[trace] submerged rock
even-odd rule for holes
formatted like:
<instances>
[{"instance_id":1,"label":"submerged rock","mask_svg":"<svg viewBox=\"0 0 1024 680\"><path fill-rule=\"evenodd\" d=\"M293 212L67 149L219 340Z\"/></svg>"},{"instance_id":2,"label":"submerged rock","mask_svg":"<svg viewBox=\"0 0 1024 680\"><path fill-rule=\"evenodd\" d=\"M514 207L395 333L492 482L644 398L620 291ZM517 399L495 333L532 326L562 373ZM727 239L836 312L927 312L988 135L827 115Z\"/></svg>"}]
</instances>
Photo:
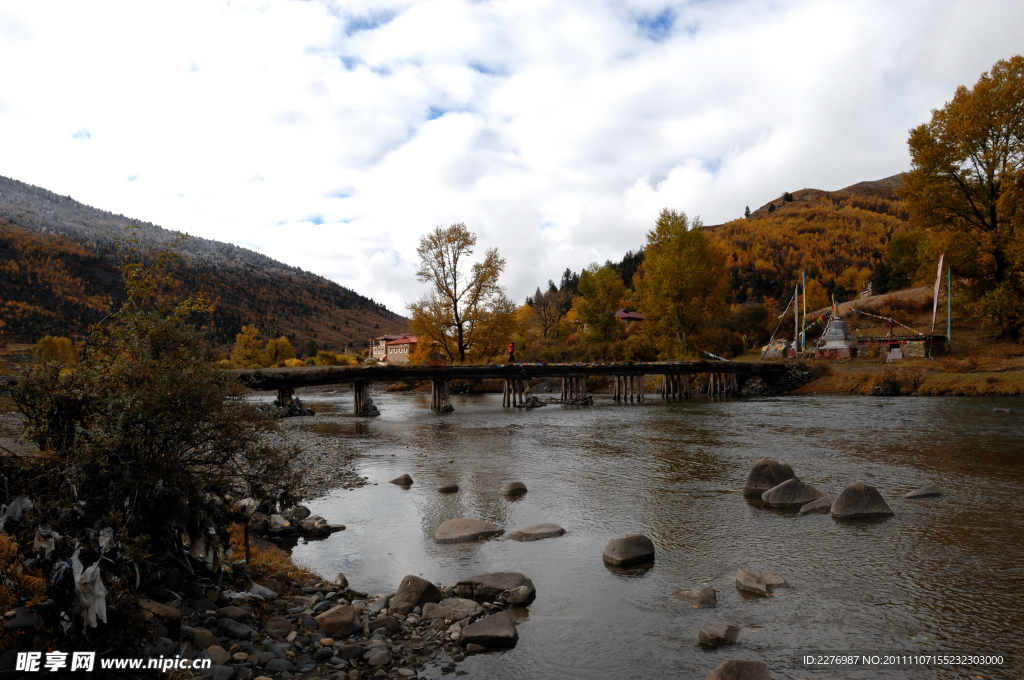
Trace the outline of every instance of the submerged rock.
<instances>
[{"instance_id":1,"label":"submerged rock","mask_svg":"<svg viewBox=\"0 0 1024 680\"><path fill-rule=\"evenodd\" d=\"M816 500L810 502L800 507L799 514L806 514L816 512L829 512L834 501L834 498L826 495Z\"/></svg>"},{"instance_id":2,"label":"submerged rock","mask_svg":"<svg viewBox=\"0 0 1024 680\"><path fill-rule=\"evenodd\" d=\"M510 496L518 496L527 493L527 488L524 483L517 481L509 482L503 485L501 491L504 494Z\"/></svg>"},{"instance_id":3,"label":"submerged rock","mask_svg":"<svg viewBox=\"0 0 1024 680\"><path fill-rule=\"evenodd\" d=\"M732 659L724 662L715 668L710 674L706 676L705 680L771 680L771 676L767 665L759 661L753 661Z\"/></svg>"},{"instance_id":4,"label":"submerged rock","mask_svg":"<svg viewBox=\"0 0 1024 680\"><path fill-rule=\"evenodd\" d=\"M504 529L483 521L470 518L458 518L443 522L435 532L435 540L440 543L453 543L474 541L504 534Z\"/></svg>"},{"instance_id":5,"label":"submerged rock","mask_svg":"<svg viewBox=\"0 0 1024 680\"><path fill-rule=\"evenodd\" d=\"M474 576L461 580L456 584L455 591L459 597L473 600L479 602L494 602L503 592L526 586L528 594L525 604L533 601L536 596L536 588L530 578L518 572L494 572Z\"/></svg>"},{"instance_id":6,"label":"submerged rock","mask_svg":"<svg viewBox=\"0 0 1024 680\"><path fill-rule=\"evenodd\" d=\"M531 541L560 536L565 534L565 529L556 524L547 523L541 524L533 525L519 529L511 533L507 538L518 541Z\"/></svg>"},{"instance_id":7,"label":"submerged rock","mask_svg":"<svg viewBox=\"0 0 1024 680\"><path fill-rule=\"evenodd\" d=\"M710 607L715 607L717 603L717 595L715 589L708 587L695 590L679 590L673 593L674 598L684 601L701 608Z\"/></svg>"},{"instance_id":8,"label":"submerged rock","mask_svg":"<svg viewBox=\"0 0 1024 680\"><path fill-rule=\"evenodd\" d=\"M938 497L943 495L943 492L938 488L934 486L927 486L912 491L906 494L904 498L915 498Z\"/></svg>"},{"instance_id":9,"label":"submerged rock","mask_svg":"<svg viewBox=\"0 0 1024 680\"><path fill-rule=\"evenodd\" d=\"M731 645L736 643L740 629L738 626L713 623L704 625L699 631L698 638L699 644L706 647L715 648L726 645Z\"/></svg>"},{"instance_id":10,"label":"submerged rock","mask_svg":"<svg viewBox=\"0 0 1024 680\"><path fill-rule=\"evenodd\" d=\"M448 485L444 485L438 488L438 492L443 493L455 493L459 491L459 486L456 484L450 484Z\"/></svg>"},{"instance_id":11,"label":"submerged rock","mask_svg":"<svg viewBox=\"0 0 1024 680\"><path fill-rule=\"evenodd\" d=\"M765 596L770 596L775 588L788 586L785 579L773 572L761 570L746 570L741 568L738 571L736 579L736 585L739 590Z\"/></svg>"},{"instance_id":12,"label":"submerged rock","mask_svg":"<svg viewBox=\"0 0 1024 680\"><path fill-rule=\"evenodd\" d=\"M848 518L878 516L888 516L894 514L877 489L862 483L854 483L844 488L831 507L831 513L833 517L842 518Z\"/></svg>"},{"instance_id":13,"label":"submerged rock","mask_svg":"<svg viewBox=\"0 0 1024 680\"><path fill-rule=\"evenodd\" d=\"M800 507L827 495L809 484L794 477L770 489L762 494L762 498L770 507L787 508Z\"/></svg>"},{"instance_id":14,"label":"submerged rock","mask_svg":"<svg viewBox=\"0 0 1024 680\"><path fill-rule=\"evenodd\" d=\"M760 496L765 492L788 480L796 477L790 465L786 463L767 458L762 458L755 463L747 477L743 489L743 495L748 496Z\"/></svg>"},{"instance_id":15,"label":"submerged rock","mask_svg":"<svg viewBox=\"0 0 1024 680\"><path fill-rule=\"evenodd\" d=\"M413 480L408 474L404 474L390 481L390 483L405 487L411 486L413 484Z\"/></svg>"},{"instance_id":16,"label":"submerged rock","mask_svg":"<svg viewBox=\"0 0 1024 680\"><path fill-rule=\"evenodd\" d=\"M609 564L622 567L654 561L655 555L655 547L652 540L646 536L638 534L631 534L620 538L611 540L605 548L603 556L604 561Z\"/></svg>"}]
</instances>

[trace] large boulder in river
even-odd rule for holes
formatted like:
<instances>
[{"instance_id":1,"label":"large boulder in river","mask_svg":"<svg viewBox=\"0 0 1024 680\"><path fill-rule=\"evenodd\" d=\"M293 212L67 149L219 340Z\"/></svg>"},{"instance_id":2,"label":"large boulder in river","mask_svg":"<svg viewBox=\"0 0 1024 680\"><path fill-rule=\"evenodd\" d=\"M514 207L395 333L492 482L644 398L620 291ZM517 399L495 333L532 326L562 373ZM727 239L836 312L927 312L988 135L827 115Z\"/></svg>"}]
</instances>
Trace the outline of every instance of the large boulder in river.
<instances>
[{"instance_id":1,"label":"large boulder in river","mask_svg":"<svg viewBox=\"0 0 1024 680\"><path fill-rule=\"evenodd\" d=\"M724 662L715 668L710 674L706 676L705 680L771 680L771 676L767 665L759 661L753 661L732 659Z\"/></svg>"},{"instance_id":2,"label":"large boulder in river","mask_svg":"<svg viewBox=\"0 0 1024 680\"><path fill-rule=\"evenodd\" d=\"M853 483L844 488L831 507L831 513L833 517L846 518L888 516L894 514L877 489L862 483Z\"/></svg>"},{"instance_id":3,"label":"large boulder in river","mask_svg":"<svg viewBox=\"0 0 1024 680\"><path fill-rule=\"evenodd\" d=\"M458 581L455 588L458 597L474 600L478 602L494 602L501 593L525 586L528 592L524 604L531 602L536 598L536 589L531 579L523 574L515 572L496 572L478 575Z\"/></svg>"},{"instance_id":4,"label":"large boulder in river","mask_svg":"<svg viewBox=\"0 0 1024 680\"><path fill-rule=\"evenodd\" d=\"M622 567L655 561L655 548L653 542L649 537L638 534L631 534L620 538L614 539L608 543L604 551L603 558L606 564Z\"/></svg>"},{"instance_id":5,"label":"large boulder in river","mask_svg":"<svg viewBox=\"0 0 1024 680\"><path fill-rule=\"evenodd\" d=\"M435 532L435 540L440 543L454 543L474 541L500 535L504 533L503 529L487 522L470 518L458 518L443 522Z\"/></svg>"},{"instance_id":6,"label":"large boulder in river","mask_svg":"<svg viewBox=\"0 0 1024 680\"><path fill-rule=\"evenodd\" d=\"M741 568L738 571L736 579L736 585L739 590L759 595L770 596L775 588L788 586L785 579L778 575L772 572L763 570L746 570Z\"/></svg>"},{"instance_id":7,"label":"large boulder in river","mask_svg":"<svg viewBox=\"0 0 1024 680\"><path fill-rule=\"evenodd\" d=\"M402 581L396 593L391 599L389 605L389 611L404 616L416 606L422 607L427 603L433 603L440 602L443 596L439 589L432 583L418 576L408 574Z\"/></svg>"},{"instance_id":8,"label":"large boulder in river","mask_svg":"<svg viewBox=\"0 0 1024 680\"><path fill-rule=\"evenodd\" d=\"M704 625L699 631L698 638L699 644L705 647L716 648L725 645L731 645L736 643L740 629L739 626L713 623Z\"/></svg>"},{"instance_id":9,"label":"large boulder in river","mask_svg":"<svg viewBox=\"0 0 1024 680\"><path fill-rule=\"evenodd\" d=\"M514 614L507 610L483 618L465 627L462 631L460 640L463 645L474 644L489 648L506 648L514 646L518 640L518 636L515 626Z\"/></svg>"},{"instance_id":10,"label":"large boulder in river","mask_svg":"<svg viewBox=\"0 0 1024 680\"><path fill-rule=\"evenodd\" d=\"M809 484L794 477L770 489L762 494L762 498L770 507L787 508L801 507L826 495L826 494Z\"/></svg>"},{"instance_id":11,"label":"large boulder in river","mask_svg":"<svg viewBox=\"0 0 1024 680\"><path fill-rule=\"evenodd\" d=\"M808 503L800 507L799 514L805 514L817 512L830 512L831 506L834 501L834 498L826 495Z\"/></svg>"},{"instance_id":12,"label":"large boulder in river","mask_svg":"<svg viewBox=\"0 0 1024 680\"><path fill-rule=\"evenodd\" d=\"M508 539L519 541L533 541L547 538L560 536L565 534L565 529L556 524L547 523L541 524L533 525L519 529L509 534Z\"/></svg>"},{"instance_id":13,"label":"large boulder in river","mask_svg":"<svg viewBox=\"0 0 1024 680\"><path fill-rule=\"evenodd\" d=\"M934 486L927 486L908 492L904 497L910 499L916 498L938 497L943 495L941 490Z\"/></svg>"},{"instance_id":14,"label":"large boulder in river","mask_svg":"<svg viewBox=\"0 0 1024 680\"><path fill-rule=\"evenodd\" d=\"M504 495L511 496L519 496L527 493L527 488L524 483L517 481L509 482L502 486L501 491Z\"/></svg>"},{"instance_id":15,"label":"large boulder in river","mask_svg":"<svg viewBox=\"0 0 1024 680\"><path fill-rule=\"evenodd\" d=\"M748 496L760 496L770 489L788 480L796 477L790 465L786 463L767 458L762 458L756 462L749 473L743 488L743 495Z\"/></svg>"}]
</instances>

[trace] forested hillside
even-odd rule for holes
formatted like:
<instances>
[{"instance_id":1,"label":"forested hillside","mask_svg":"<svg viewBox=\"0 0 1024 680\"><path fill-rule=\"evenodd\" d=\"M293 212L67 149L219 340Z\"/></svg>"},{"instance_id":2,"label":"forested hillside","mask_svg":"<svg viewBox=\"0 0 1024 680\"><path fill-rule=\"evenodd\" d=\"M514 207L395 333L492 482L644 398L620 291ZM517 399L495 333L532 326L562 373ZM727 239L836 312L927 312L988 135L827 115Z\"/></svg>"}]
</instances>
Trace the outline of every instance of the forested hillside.
<instances>
[{"instance_id":1,"label":"forested hillside","mask_svg":"<svg viewBox=\"0 0 1024 680\"><path fill-rule=\"evenodd\" d=\"M5 178L0 181L0 341L33 342L45 335L80 336L106 313L109 299L118 299L122 289L110 239L123 235L130 219L93 209L67 198ZM214 302L214 312L202 321L213 345L231 344L244 324L255 325L267 337L287 336L300 351L312 342L320 347L336 350L364 347L371 336L405 332L406 320L367 298L320 277L231 244L188 238L173 273L183 294L200 294ZM147 223L139 226L141 249L165 249L178 234Z\"/></svg>"},{"instance_id":2,"label":"forested hillside","mask_svg":"<svg viewBox=\"0 0 1024 680\"><path fill-rule=\"evenodd\" d=\"M909 216L904 204L894 193L901 183L899 175L882 180L860 183L835 192L806 189L789 193L752 212L749 218L704 228L726 247L733 302L787 300L802 271L822 288L829 299L833 293L838 301L843 301L858 293L875 272L884 279L879 287L888 287L891 276L890 241L895 233L909 233ZM892 287L910 284L916 272L899 271ZM911 264L917 270L916 257ZM899 263L904 271L907 263Z\"/></svg>"}]
</instances>

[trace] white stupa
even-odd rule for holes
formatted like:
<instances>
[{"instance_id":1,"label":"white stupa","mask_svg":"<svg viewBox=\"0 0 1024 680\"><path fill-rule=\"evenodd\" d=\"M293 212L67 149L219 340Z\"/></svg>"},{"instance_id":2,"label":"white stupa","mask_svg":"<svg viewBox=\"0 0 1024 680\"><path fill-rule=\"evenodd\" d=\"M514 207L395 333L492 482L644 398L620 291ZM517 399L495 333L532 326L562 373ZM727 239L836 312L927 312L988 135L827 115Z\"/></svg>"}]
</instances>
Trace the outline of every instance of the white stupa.
<instances>
[{"instance_id":1,"label":"white stupa","mask_svg":"<svg viewBox=\"0 0 1024 680\"><path fill-rule=\"evenodd\" d=\"M853 358L857 356L857 345L854 337L847 328L845 322L834 315L829 321L823 339L825 344L815 350L815 358Z\"/></svg>"}]
</instances>

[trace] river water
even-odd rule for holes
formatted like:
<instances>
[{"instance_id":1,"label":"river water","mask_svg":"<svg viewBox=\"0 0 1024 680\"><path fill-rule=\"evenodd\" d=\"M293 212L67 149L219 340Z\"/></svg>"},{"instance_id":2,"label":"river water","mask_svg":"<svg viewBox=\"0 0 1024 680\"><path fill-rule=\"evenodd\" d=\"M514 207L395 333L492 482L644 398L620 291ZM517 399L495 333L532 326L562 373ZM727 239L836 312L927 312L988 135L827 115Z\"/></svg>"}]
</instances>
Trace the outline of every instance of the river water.
<instances>
[{"instance_id":1,"label":"river water","mask_svg":"<svg viewBox=\"0 0 1024 680\"><path fill-rule=\"evenodd\" d=\"M376 484L352 491L340 489L307 504L315 512L348 528L326 540L298 545L293 555L329 579L343 571L354 588L372 593L393 591L406 573L453 585L460 578L489 571L520 571L531 577L538 590L514 650L468 657L458 668L480 678L701 678L728 657L766 661L774 678L1021 678L1024 647L1024 499L1024 414L992 412L994 408L1020 409L1020 401L943 398L798 397L621 405L599 395L593 407L550 406L526 411L502 409L499 395L453 396L454 414L430 413L428 394L374 394L383 416L373 419L350 417L351 397L315 397L318 416L308 423L319 434L360 453L356 469ZM802 479L835 496L848 483L863 481L878 488L897 514L881 521L840 522L826 515L764 509L740 493L749 467L761 456L788 461ZM796 655L812 652L1001 653L1014 663L1014 668L803 669ZM504 540L438 546L431 536L441 522L458 516L482 519L511 530L550 521L568 530L564 537L526 543ZM605 567L601 555L610 538L640 532L652 538L658 551L654 567L642 573L616 573ZM775 571L790 583L770 599L744 595L734 585L740 567ZM697 630L708 621L740 625L739 645L708 651L697 646ZM718 607L698 610L671 597L675 589L705 587L718 590ZM904 493L932 483L946 491L942 498L906 500ZM524 481L530 492L516 501L503 497L499 487L512 480ZM386 483L404 472L416 480L409 490ZM455 495L438 494L436 487L453 481L461 487ZM438 668L420 675L440 678Z\"/></svg>"}]
</instances>

